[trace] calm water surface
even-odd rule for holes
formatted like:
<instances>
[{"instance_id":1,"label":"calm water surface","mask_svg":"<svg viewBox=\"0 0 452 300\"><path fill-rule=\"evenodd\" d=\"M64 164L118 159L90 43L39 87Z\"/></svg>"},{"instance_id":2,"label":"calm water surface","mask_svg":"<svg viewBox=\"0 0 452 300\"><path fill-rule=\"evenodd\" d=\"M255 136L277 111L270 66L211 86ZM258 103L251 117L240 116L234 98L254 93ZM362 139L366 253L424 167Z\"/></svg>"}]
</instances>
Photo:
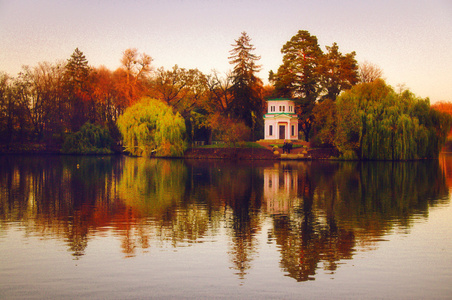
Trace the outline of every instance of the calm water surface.
<instances>
[{"instance_id":1,"label":"calm water surface","mask_svg":"<svg viewBox=\"0 0 452 300\"><path fill-rule=\"evenodd\" d=\"M321 298L452 299L452 207L450 203L450 189L452 182L452 156L442 156L439 161L403 162L242 162L163 160L125 157L0 156L0 299L103 298L107 299L144 298Z\"/></svg>"}]
</instances>

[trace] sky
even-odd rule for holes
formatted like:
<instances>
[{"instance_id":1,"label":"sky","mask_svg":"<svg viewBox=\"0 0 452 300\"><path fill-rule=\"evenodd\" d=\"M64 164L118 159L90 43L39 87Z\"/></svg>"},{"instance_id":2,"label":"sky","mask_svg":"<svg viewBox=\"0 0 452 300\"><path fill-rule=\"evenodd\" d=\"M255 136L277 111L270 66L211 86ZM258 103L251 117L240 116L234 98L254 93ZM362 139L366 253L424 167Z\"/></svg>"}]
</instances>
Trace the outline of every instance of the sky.
<instances>
[{"instance_id":1,"label":"sky","mask_svg":"<svg viewBox=\"0 0 452 300\"><path fill-rule=\"evenodd\" d=\"M360 63L367 61L382 69L384 80L397 90L402 86L423 98L429 97L432 103L439 101L452 101L452 0L381 0L377 1L355 0L319 0L315 1L295 0L146 0L0 0L0 70L14 77L19 73L23 65L34 66L41 62L67 61L77 47L83 52L92 67L104 66L113 71L119 67L122 54L127 48L137 48L140 53L145 53L153 57L153 67L169 69L176 64L183 68L197 68L208 75L214 70L222 74L232 69L228 59L232 46L244 30L248 34L255 49L254 53L261 56L262 69L258 75L267 84L269 70L277 71L282 62L281 47L301 30L306 30L316 37L322 50L336 42L342 54L356 51L356 60Z\"/></svg>"}]
</instances>

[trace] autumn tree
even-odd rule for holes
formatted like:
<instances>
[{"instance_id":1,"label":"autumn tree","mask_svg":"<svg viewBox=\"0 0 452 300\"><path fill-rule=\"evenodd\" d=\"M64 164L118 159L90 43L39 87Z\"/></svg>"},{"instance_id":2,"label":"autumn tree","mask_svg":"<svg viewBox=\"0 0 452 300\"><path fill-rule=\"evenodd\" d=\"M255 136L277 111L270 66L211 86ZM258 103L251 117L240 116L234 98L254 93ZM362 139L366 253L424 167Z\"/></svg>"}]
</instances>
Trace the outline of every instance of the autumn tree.
<instances>
[{"instance_id":1,"label":"autumn tree","mask_svg":"<svg viewBox=\"0 0 452 300\"><path fill-rule=\"evenodd\" d=\"M344 55L339 52L339 48L337 44L333 43L332 47L326 46L327 52L321 57L319 67L321 95L320 100L329 99L335 101L340 92L344 90L348 90L358 82L358 65L355 59L356 53L352 52Z\"/></svg>"},{"instance_id":2,"label":"autumn tree","mask_svg":"<svg viewBox=\"0 0 452 300\"><path fill-rule=\"evenodd\" d=\"M208 102L206 103L209 113L219 112L224 115L230 116L232 112L232 108L234 100L231 87L233 83L233 76L231 72L226 73L224 76L219 75L217 71L213 71L207 78L208 98Z\"/></svg>"},{"instance_id":3,"label":"autumn tree","mask_svg":"<svg viewBox=\"0 0 452 300\"><path fill-rule=\"evenodd\" d=\"M11 141L13 137L14 128L15 110L16 105L14 96L13 91L13 79L8 75L6 73L0 72L0 142L7 143Z\"/></svg>"},{"instance_id":4,"label":"autumn tree","mask_svg":"<svg viewBox=\"0 0 452 300\"><path fill-rule=\"evenodd\" d=\"M334 146L334 141L336 129L336 106L333 100L327 99L323 101L316 104L313 110L313 114L315 121L314 132L315 130L314 139L314 144L324 146Z\"/></svg>"},{"instance_id":5,"label":"autumn tree","mask_svg":"<svg viewBox=\"0 0 452 300\"><path fill-rule=\"evenodd\" d=\"M153 59L148 54L144 53L140 54L136 48L129 48L124 51L121 60L121 67L115 71L115 87L118 92L118 96L120 99L120 105L125 108L133 104L145 94L145 82L152 69L151 63Z\"/></svg>"},{"instance_id":6,"label":"autumn tree","mask_svg":"<svg viewBox=\"0 0 452 300\"><path fill-rule=\"evenodd\" d=\"M34 138L39 140L44 138L47 139L54 137L61 136L65 129L65 123L62 116L67 113L64 102L67 98L63 91L64 77L63 79L65 69L64 64L59 62L54 64L43 62L32 68L25 65L17 79L17 85L20 98L25 102L24 109L26 110L33 129Z\"/></svg>"},{"instance_id":7,"label":"autumn tree","mask_svg":"<svg viewBox=\"0 0 452 300\"><path fill-rule=\"evenodd\" d=\"M109 130L111 135L114 140L119 141L121 137L118 129L116 123L120 115L122 114L126 107L122 100L119 92L116 88L116 80L115 73L109 70L105 67L101 66L92 70L90 77L91 93L96 106L96 115L95 124L106 126Z\"/></svg>"},{"instance_id":8,"label":"autumn tree","mask_svg":"<svg viewBox=\"0 0 452 300\"><path fill-rule=\"evenodd\" d=\"M197 69L190 69L180 68L177 64L170 70L166 70L162 67L158 69L152 81L152 86L153 94L180 113L183 116L187 116L190 111L199 105L207 90L206 81L207 80L205 75Z\"/></svg>"},{"instance_id":9,"label":"autumn tree","mask_svg":"<svg viewBox=\"0 0 452 300\"><path fill-rule=\"evenodd\" d=\"M230 117L224 116L219 113L215 113L210 115L208 121L212 130L212 133L216 139L220 140L233 147L237 146L237 143L246 141L250 139L251 135L251 129L241 120L234 119Z\"/></svg>"},{"instance_id":10,"label":"autumn tree","mask_svg":"<svg viewBox=\"0 0 452 300\"><path fill-rule=\"evenodd\" d=\"M243 120L248 127L252 128L256 125L256 121L262 119L263 111L263 105L262 92L263 84L261 79L256 76L262 67L256 63L260 60L260 57L253 53L255 49L251 43L251 39L246 32L242 32L241 36L236 40L232 50L230 52L231 56L229 58L230 64L234 65L232 73L233 80L231 90L234 100L232 110L235 117Z\"/></svg>"},{"instance_id":11,"label":"autumn tree","mask_svg":"<svg viewBox=\"0 0 452 300\"><path fill-rule=\"evenodd\" d=\"M441 112L444 112L452 116L452 102L440 101L441 102L437 102L431 105L432 108L437 110Z\"/></svg>"}]
</instances>

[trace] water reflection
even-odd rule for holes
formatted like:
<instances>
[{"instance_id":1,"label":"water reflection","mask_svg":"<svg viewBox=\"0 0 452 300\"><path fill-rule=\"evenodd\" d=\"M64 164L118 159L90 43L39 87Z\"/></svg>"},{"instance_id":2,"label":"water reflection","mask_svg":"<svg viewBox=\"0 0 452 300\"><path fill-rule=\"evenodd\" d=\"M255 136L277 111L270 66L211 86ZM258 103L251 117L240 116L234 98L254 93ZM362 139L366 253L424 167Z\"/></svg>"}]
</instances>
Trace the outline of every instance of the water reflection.
<instances>
[{"instance_id":1,"label":"water reflection","mask_svg":"<svg viewBox=\"0 0 452 300\"><path fill-rule=\"evenodd\" d=\"M452 159L446 157L439 161L401 162L249 162L233 163L221 161L190 161L115 157L27 156L1 156L0 161L0 233L5 239L10 228L18 228L27 236L33 235L65 240L68 250L77 259L82 258L92 238L105 236L109 232L121 240L121 252L127 257L132 257L153 247L177 249L202 243L226 240L231 267L240 279L245 279L259 253L260 247L257 236L262 233L265 224L272 224L267 233L267 243L276 245L280 256L280 267L285 274L299 281L313 280L319 269L334 273L343 260L352 259L355 252L375 249L387 233L397 229L409 232L414 219L427 217L430 206L447 201L449 193L445 175L452 165Z\"/></svg>"}]
</instances>

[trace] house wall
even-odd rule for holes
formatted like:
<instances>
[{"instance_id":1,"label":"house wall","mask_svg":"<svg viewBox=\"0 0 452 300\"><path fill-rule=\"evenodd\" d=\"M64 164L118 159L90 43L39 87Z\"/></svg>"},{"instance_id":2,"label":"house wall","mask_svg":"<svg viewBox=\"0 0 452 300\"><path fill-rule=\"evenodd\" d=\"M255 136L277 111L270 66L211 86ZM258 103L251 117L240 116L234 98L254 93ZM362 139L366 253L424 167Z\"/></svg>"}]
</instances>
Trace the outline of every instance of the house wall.
<instances>
[{"instance_id":1,"label":"house wall","mask_svg":"<svg viewBox=\"0 0 452 300\"><path fill-rule=\"evenodd\" d=\"M279 126L284 124L285 128L285 139L298 139L298 119L294 118L289 119L287 118L281 118L275 117L277 118L266 119L264 124L265 129L264 136L265 139L283 139L280 136L280 130ZM272 126L272 133L270 136L270 126ZM292 126L294 126L294 131L292 135Z\"/></svg>"},{"instance_id":2,"label":"house wall","mask_svg":"<svg viewBox=\"0 0 452 300\"><path fill-rule=\"evenodd\" d=\"M294 104L292 100L269 100L267 103L267 112L268 114L275 113L294 113Z\"/></svg>"},{"instance_id":3,"label":"house wall","mask_svg":"<svg viewBox=\"0 0 452 300\"><path fill-rule=\"evenodd\" d=\"M269 100L267 103L268 108L265 116L264 123L264 139L268 140L287 139L295 140L298 139L298 120L297 116L294 111L295 109L293 101L285 99L281 100ZM284 137L280 136L280 125L285 125L285 132Z\"/></svg>"}]
</instances>

